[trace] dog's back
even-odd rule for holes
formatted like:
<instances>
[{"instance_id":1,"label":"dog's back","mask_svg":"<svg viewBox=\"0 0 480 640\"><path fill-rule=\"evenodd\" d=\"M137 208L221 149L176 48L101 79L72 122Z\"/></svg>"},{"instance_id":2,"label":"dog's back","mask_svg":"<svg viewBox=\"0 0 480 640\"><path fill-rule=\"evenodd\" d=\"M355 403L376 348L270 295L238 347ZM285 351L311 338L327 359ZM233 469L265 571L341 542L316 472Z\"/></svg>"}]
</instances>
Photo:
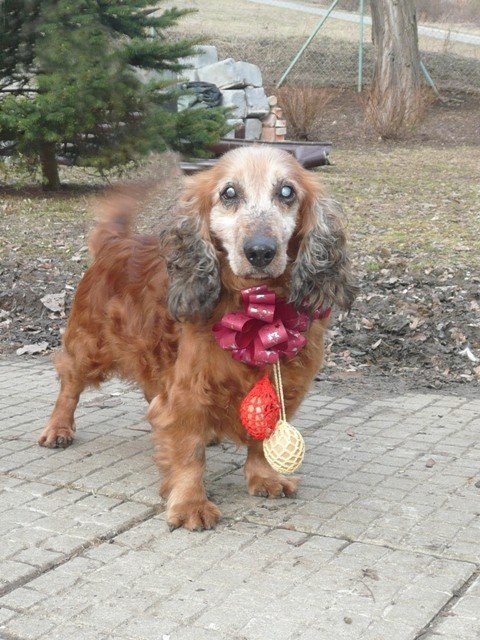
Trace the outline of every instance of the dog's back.
<instances>
[{"instance_id":1,"label":"dog's back","mask_svg":"<svg viewBox=\"0 0 480 640\"><path fill-rule=\"evenodd\" d=\"M85 373L89 384L99 383L112 374L135 380L145 387L145 381L154 379L153 371L171 350L161 343L164 330L169 322L165 308L167 281L165 261L161 254L158 237L133 235L132 228L138 202L128 195L116 194L101 204L98 221L90 237L89 246L93 260L79 284L63 340L64 352L58 358L72 358ZM149 396L155 392L146 389L145 394ZM159 357L160 350L164 355Z\"/></svg>"}]
</instances>

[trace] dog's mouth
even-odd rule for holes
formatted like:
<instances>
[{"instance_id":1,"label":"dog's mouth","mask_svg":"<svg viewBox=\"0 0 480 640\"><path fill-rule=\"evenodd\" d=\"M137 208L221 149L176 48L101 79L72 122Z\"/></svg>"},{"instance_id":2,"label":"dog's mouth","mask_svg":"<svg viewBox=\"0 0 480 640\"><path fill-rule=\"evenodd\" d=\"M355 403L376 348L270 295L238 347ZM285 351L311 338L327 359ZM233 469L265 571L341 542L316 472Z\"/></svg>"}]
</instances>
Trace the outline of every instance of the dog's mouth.
<instances>
[{"instance_id":1,"label":"dog's mouth","mask_svg":"<svg viewBox=\"0 0 480 640\"><path fill-rule=\"evenodd\" d=\"M288 259L286 256L280 253L271 261L267 264L260 264L256 265L245 259L241 260L240 264L232 265L234 271L237 276L247 278L251 278L255 280L278 278L283 275L287 267Z\"/></svg>"},{"instance_id":2,"label":"dog's mouth","mask_svg":"<svg viewBox=\"0 0 480 640\"><path fill-rule=\"evenodd\" d=\"M256 280L276 278L281 276L285 270L281 268L271 266L262 269L258 268L251 267L244 270L243 269L234 274L239 277L246 278L251 278Z\"/></svg>"}]
</instances>

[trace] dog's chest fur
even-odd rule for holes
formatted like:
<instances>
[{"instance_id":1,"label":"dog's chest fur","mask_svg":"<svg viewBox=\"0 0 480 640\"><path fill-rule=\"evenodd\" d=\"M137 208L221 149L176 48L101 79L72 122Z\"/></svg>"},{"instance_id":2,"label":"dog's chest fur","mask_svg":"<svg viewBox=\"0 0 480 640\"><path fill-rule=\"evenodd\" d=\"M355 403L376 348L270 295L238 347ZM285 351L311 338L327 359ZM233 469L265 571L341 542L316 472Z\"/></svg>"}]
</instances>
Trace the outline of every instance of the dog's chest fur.
<instances>
[{"instance_id":1,"label":"dog's chest fur","mask_svg":"<svg viewBox=\"0 0 480 640\"><path fill-rule=\"evenodd\" d=\"M220 434L230 437L237 441L246 441L246 433L239 419L239 408L241 401L260 377L270 368L252 367L234 360L229 351L222 350L217 344L210 329L188 324L183 327L178 344L178 358L165 372L159 393L166 406L172 403L191 404L192 420L195 413L208 414L210 426ZM281 367L287 415L292 416L305 395L322 361L323 351L324 321L315 321L307 333L307 344L295 358L287 362L282 362Z\"/></svg>"}]
</instances>

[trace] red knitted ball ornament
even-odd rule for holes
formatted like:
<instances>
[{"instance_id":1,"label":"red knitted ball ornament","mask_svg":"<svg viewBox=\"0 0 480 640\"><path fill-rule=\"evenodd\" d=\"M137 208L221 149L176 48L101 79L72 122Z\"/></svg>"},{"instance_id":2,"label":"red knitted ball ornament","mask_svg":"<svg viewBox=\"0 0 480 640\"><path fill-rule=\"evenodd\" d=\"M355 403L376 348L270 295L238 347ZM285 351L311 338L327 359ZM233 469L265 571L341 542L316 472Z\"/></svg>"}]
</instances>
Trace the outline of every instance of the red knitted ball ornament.
<instances>
[{"instance_id":1,"label":"red knitted ball ornament","mask_svg":"<svg viewBox=\"0 0 480 640\"><path fill-rule=\"evenodd\" d=\"M252 438L259 440L267 438L272 434L279 419L279 404L276 392L269 379L267 374L256 383L242 401L240 407L240 417L243 425Z\"/></svg>"}]
</instances>

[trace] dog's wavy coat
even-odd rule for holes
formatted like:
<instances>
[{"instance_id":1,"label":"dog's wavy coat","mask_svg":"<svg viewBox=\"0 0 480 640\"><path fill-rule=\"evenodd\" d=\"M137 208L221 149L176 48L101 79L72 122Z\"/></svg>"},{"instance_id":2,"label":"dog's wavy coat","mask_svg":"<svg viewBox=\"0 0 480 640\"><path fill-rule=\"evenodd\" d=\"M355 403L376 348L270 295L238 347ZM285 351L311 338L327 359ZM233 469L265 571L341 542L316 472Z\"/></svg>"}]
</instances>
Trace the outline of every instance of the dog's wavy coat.
<instances>
[{"instance_id":1,"label":"dog's wavy coat","mask_svg":"<svg viewBox=\"0 0 480 640\"><path fill-rule=\"evenodd\" d=\"M239 403L262 374L260 370L233 360L230 353L217 347L211 328L226 312L240 309L240 289L263 282L297 306L305 304L312 310L336 304L349 309L356 291L350 271L344 226L337 205L325 195L315 176L307 172L288 153L259 146L230 151L211 169L188 179L177 214L163 218L159 237L132 236L129 227L136 202L118 194L105 203L102 217L91 238L91 248L94 259L79 285L57 363L61 389L51 417L38 442L44 446L65 447L73 441L74 413L81 391L88 385L97 385L113 374L138 382L150 404L148 414L153 430L157 460L163 475L161 494L167 498L167 520L171 527L185 526L190 529L212 528L220 517L219 509L206 498L203 482L206 444L214 437L227 437L248 446L245 474L249 494L273 497L294 494L298 479L280 476L265 461L261 442L251 440L239 420ZM321 364L326 320L315 320L308 329L307 345L294 360L281 364L288 417L294 413Z\"/></svg>"}]
</instances>

